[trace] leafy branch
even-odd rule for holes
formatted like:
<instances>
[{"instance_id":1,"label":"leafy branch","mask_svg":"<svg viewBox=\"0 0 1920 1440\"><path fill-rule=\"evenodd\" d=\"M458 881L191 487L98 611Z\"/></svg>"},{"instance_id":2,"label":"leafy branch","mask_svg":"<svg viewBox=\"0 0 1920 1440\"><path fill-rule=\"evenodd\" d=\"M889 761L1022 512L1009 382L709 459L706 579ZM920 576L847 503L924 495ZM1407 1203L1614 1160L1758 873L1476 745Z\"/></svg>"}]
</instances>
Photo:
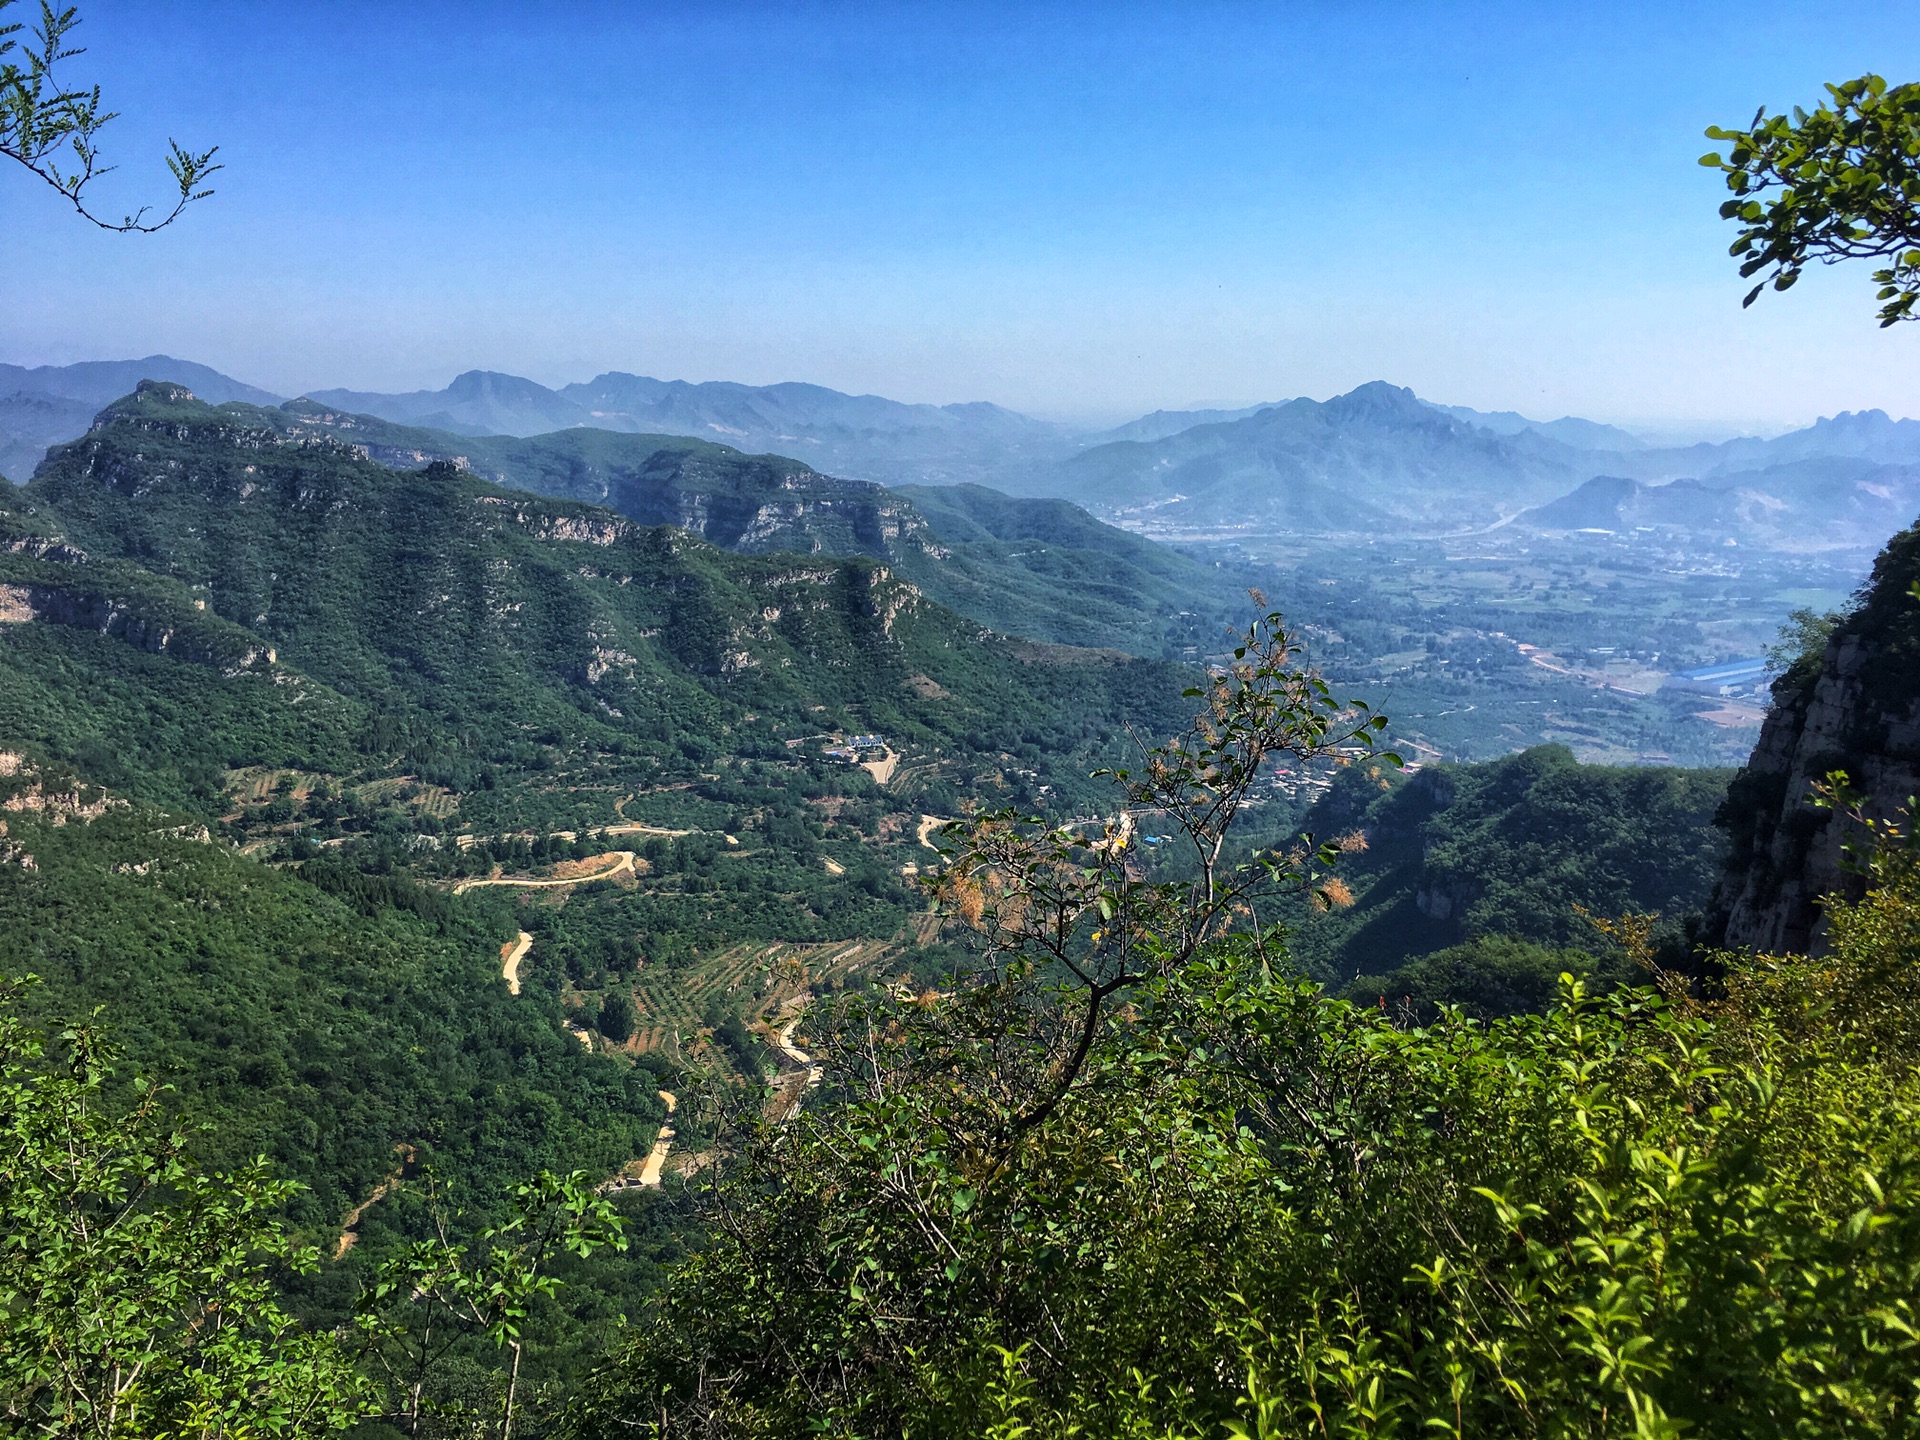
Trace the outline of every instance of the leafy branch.
<instances>
[{"instance_id":1,"label":"leafy branch","mask_svg":"<svg viewBox=\"0 0 1920 1440\"><path fill-rule=\"evenodd\" d=\"M1254 953L1265 962L1272 933L1261 923L1258 905L1279 895L1311 892L1323 906L1342 902L1338 882L1323 883L1342 843L1301 841L1235 861L1228 850L1233 827L1267 761L1285 755L1297 764L1346 763L1368 756L1397 767L1401 757L1374 749L1387 720L1361 702L1337 700L1319 674L1296 663L1302 647L1277 612L1252 624L1227 664L1186 695L1205 704L1185 735L1145 752L1143 769L1105 771L1123 787L1123 806L1097 837L1004 810L948 826L945 833L963 843L935 891L947 912L984 934L990 983L962 999L957 1018L984 1007L1002 1012L978 1025L980 1032L1041 1038L1044 1060L1029 1096L1014 1109L1008 1132L1016 1137L1043 1123L1080 1078L1105 1018L1126 992L1150 979L1174 976L1208 945L1236 928L1246 931ZM1141 816L1161 817L1182 835L1192 875L1171 880L1152 879L1138 857L1137 824ZM1065 1004L1048 1003L1059 976L1067 977ZM1027 1025L1010 1024L1012 1011L1023 1009Z\"/></svg>"},{"instance_id":2,"label":"leafy branch","mask_svg":"<svg viewBox=\"0 0 1920 1440\"><path fill-rule=\"evenodd\" d=\"M86 192L92 182L116 168L102 163L97 137L119 113L104 109L99 88L68 88L55 69L84 51L67 43L79 20L75 6L59 10L41 0L39 26L23 41L24 23L0 24L0 154L13 159L58 191L84 219L109 232L152 233L172 223L189 204L213 194L205 181L222 167L213 161L218 149L190 152L171 139L166 164L178 191L171 209L161 218L149 219L153 206L143 206L115 221L90 208ZM1 13L18 0L0 0Z\"/></svg>"},{"instance_id":3,"label":"leafy branch","mask_svg":"<svg viewBox=\"0 0 1920 1440\"><path fill-rule=\"evenodd\" d=\"M561 1177L544 1170L512 1191L510 1218L481 1232L473 1246L457 1242L441 1189L429 1178L426 1195L432 1237L408 1246L385 1262L361 1298L356 1321L367 1347L405 1401L392 1415L407 1422L415 1436L432 1405L426 1394L431 1373L464 1335L475 1334L512 1353L498 1440L511 1440L523 1348L522 1328L538 1298L555 1296L563 1283L550 1267L565 1253L584 1259L605 1246L626 1250L625 1222L582 1171Z\"/></svg>"},{"instance_id":4,"label":"leafy branch","mask_svg":"<svg viewBox=\"0 0 1920 1440\"><path fill-rule=\"evenodd\" d=\"M1709 127L1707 138L1731 144L1730 152L1705 154L1699 163L1724 173L1732 197L1721 205L1719 214L1743 227L1730 249L1744 278L1762 277L1743 298L1747 307L1768 287L1783 292L1795 284L1810 261L1831 264L1864 257L1890 261L1874 273L1882 328L1911 318L1920 293L1920 85L1889 86L1881 76L1871 74L1827 88L1831 104L1769 117L1763 107L1746 130Z\"/></svg>"}]
</instances>

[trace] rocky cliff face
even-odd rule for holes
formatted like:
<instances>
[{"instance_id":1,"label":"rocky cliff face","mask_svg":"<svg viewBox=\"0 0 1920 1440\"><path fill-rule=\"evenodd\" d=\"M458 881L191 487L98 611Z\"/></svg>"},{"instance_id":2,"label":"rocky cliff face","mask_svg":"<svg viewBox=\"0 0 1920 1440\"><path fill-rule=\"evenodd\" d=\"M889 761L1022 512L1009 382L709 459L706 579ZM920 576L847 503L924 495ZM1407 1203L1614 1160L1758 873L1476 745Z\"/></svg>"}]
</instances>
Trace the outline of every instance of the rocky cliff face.
<instances>
[{"instance_id":1,"label":"rocky cliff face","mask_svg":"<svg viewBox=\"0 0 1920 1440\"><path fill-rule=\"evenodd\" d=\"M1843 864L1853 829L1844 819L1811 804L1813 786L1834 770L1844 770L1853 786L1869 798L1869 813L1888 817L1920 792L1920 600L1911 592L1920 578L1920 526L1897 534L1880 555L1860 606L1837 627L1820 657L1807 657L1774 684L1774 705L1750 761L1734 782L1718 819L1733 841L1729 862L1708 918L1708 942L1785 954L1819 948L1822 927L1819 900L1828 893L1857 894L1860 881Z\"/></svg>"},{"instance_id":2,"label":"rocky cliff face","mask_svg":"<svg viewBox=\"0 0 1920 1440\"><path fill-rule=\"evenodd\" d=\"M891 561L922 553L937 559L945 555L911 502L875 483L824 474L803 463L777 455L754 455L701 440L573 428L527 438L464 435L403 426L302 400L250 415L293 436L348 444L360 457L401 470L439 462L503 486L610 508L645 526L673 525L734 552L863 555Z\"/></svg>"}]
</instances>

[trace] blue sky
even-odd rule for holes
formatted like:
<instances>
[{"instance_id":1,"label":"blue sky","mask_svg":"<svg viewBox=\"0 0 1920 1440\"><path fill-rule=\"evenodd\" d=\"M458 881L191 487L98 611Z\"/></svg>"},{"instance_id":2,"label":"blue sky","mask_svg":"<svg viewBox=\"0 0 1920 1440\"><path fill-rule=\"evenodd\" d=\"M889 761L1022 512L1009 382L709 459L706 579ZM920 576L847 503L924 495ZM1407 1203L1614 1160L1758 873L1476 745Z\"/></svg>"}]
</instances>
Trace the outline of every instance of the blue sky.
<instances>
[{"instance_id":1,"label":"blue sky","mask_svg":"<svg viewBox=\"0 0 1920 1440\"><path fill-rule=\"evenodd\" d=\"M1715 176L1695 166L1705 125L1817 98L1822 82L1875 69L1898 81L1920 75L1911 8L1891 5L1205 4L246 4L87 0L76 67L126 115L109 134L118 196L152 193L163 139L223 146L219 193L156 238L88 232L22 173L0 174L0 359L34 363L173 352L275 389L436 387L465 367L499 368L556 384L613 368L687 379L804 380L913 400L985 399L1063 417L1332 393L1381 377L1441 401L1654 426L1781 426L1847 407L1920 414L1920 325L1879 333L1864 272L1823 273L1742 313Z\"/></svg>"}]
</instances>

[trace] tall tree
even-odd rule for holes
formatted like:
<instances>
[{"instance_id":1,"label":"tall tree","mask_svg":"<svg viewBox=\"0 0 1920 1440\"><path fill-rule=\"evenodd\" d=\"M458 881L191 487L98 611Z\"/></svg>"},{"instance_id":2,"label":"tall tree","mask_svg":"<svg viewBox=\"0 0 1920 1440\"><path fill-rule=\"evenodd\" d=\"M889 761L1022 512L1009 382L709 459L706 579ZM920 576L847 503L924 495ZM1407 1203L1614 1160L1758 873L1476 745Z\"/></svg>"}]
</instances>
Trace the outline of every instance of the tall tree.
<instances>
[{"instance_id":1,"label":"tall tree","mask_svg":"<svg viewBox=\"0 0 1920 1440\"><path fill-rule=\"evenodd\" d=\"M149 219L154 207L144 206L115 220L90 207L88 186L115 167L104 165L97 143L99 135L118 113L104 108L99 87L73 88L55 71L84 52L67 44L80 19L74 6L59 10L41 0L39 25L24 40L25 23L0 24L0 154L13 159L58 191L82 217L106 231L152 233L172 223L188 205L213 193L204 182L221 167L213 161L218 148L192 153L170 139L166 163L178 191L170 210L159 219ZM1 15L18 0L0 0Z\"/></svg>"}]
</instances>

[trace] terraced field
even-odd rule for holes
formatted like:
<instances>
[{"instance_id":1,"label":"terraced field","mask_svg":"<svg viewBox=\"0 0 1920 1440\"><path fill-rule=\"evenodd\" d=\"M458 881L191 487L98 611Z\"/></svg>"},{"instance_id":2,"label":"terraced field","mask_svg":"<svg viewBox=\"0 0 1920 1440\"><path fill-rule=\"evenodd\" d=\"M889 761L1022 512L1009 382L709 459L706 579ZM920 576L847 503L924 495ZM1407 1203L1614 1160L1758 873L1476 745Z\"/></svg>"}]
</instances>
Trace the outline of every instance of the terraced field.
<instances>
[{"instance_id":1,"label":"terraced field","mask_svg":"<svg viewBox=\"0 0 1920 1440\"><path fill-rule=\"evenodd\" d=\"M659 969L643 972L635 988L636 1014L635 1046L640 1050L672 1050L675 1042L689 1046L705 1027L705 1015L717 999L752 1021L777 1012L783 1004L817 984L845 978L858 969L876 966L905 949L906 936L898 939L810 944L747 942L724 949L691 968L672 971Z\"/></svg>"}]
</instances>

